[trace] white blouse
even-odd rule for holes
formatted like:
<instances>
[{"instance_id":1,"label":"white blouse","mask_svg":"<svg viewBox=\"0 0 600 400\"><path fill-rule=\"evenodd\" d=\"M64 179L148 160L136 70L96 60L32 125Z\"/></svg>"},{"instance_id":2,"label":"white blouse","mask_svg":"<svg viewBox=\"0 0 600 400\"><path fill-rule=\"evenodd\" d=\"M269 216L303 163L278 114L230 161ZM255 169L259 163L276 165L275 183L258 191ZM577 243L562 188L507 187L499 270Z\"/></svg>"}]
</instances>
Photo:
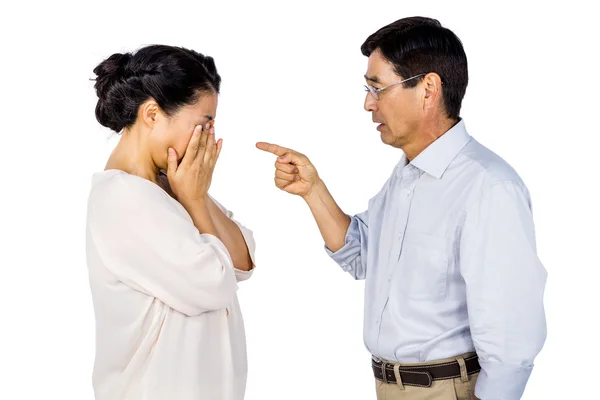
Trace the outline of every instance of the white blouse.
<instances>
[{"instance_id":1,"label":"white blouse","mask_svg":"<svg viewBox=\"0 0 600 400\"><path fill-rule=\"evenodd\" d=\"M117 170L108 170L94 174L88 202L87 227L87 261L96 321L96 355L93 373L93 384L96 400L200 400L243 400L246 385L247 367L244 325L236 294L237 283L250 277L253 270L243 271L234 268L228 251L222 242L213 235L199 233L186 209L157 185L140 177ZM253 262L255 245L251 231L234 220L243 234ZM215 202L230 219L233 214Z\"/></svg>"}]
</instances>

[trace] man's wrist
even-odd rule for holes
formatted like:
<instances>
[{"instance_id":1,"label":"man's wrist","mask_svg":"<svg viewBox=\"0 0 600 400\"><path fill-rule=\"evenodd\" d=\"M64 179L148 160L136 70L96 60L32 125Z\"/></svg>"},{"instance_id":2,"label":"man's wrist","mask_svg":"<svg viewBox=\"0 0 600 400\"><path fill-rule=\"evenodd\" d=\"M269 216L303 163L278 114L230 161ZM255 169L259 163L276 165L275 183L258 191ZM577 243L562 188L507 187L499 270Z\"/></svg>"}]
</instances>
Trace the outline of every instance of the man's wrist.
<instances>
[{"instance_id":1,"label":"man's wrist","mask_svg":"<svg viewBox=\"0 0 600 400\"><path fill-rule=\"evenodd\" d=\"M323 198L322 194L323 195L327 190L325 183L319 178L313 185L308 193L302 197L308 205L313 204Z\"/></svg>"}]
</instances>

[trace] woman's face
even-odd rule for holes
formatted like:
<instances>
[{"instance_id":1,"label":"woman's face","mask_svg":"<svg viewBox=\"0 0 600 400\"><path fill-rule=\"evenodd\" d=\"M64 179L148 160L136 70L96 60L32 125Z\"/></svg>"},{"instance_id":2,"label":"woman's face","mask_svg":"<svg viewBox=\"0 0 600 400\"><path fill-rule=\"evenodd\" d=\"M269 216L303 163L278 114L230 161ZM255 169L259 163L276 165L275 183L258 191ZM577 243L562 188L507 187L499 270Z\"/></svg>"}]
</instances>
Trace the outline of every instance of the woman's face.
<instances>
[{"instance_id":1,"label":"woman's face","mask_svg":"<svg viewBox=\"0 0 600 400\"><path fill-rule=\"evenodd\" d=\"M216 117L216 112L218 101L218 95L215 93L202 93L199 99L195 104L182 107L175 115L169 117L161 113L157 118L151 134L151 145L154 162L160 169L167 169L167 162L168 148L171 147L175 149L177 153L179 162L183 157L195 127L198 125L206 126L207 123L213 124Z\"/></svg>"}]
</instances>

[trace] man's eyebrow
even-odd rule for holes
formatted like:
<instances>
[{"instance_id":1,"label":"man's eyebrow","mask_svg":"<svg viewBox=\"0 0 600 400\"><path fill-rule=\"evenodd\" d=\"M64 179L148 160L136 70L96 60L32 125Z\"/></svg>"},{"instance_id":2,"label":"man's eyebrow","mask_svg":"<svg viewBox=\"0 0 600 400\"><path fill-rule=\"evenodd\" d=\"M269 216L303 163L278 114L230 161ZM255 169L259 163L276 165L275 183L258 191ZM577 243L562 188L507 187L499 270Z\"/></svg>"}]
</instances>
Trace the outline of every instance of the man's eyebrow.
<instances>
[{"instance_id":1,"label":"man's eyebrow","mask_svg":"<svg viewBox=\"0 0 600 400\"><path fill-rule=\"evenodd\" d=\"M380 83L379 79L375 76L373 77L369 77L366 75L364 75L364 78L369 81L371 81L375 83Z\"/></svg>"}]
</instances>

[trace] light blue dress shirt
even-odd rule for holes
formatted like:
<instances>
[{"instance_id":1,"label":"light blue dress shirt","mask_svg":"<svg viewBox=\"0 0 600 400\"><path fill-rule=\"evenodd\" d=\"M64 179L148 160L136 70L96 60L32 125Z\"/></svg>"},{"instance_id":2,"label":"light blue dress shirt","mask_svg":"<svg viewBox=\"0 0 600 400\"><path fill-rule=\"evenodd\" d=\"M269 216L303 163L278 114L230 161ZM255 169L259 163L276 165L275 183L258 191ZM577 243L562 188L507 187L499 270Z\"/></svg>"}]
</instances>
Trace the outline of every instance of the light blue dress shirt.
<instances>
[{"instance_id":1,"label":"light blue dress shirt","mask_svg":"<svg viewBox=\"0 0 600 400\"><path fill-rule=\"evenodd\" d=\"M533 362L545 342L546 326L543 297L547 274L537 255L530 197L526 186L511 166L468 134L462 120L409 162L404 155L380 192L368 202L368 210L352 217L343 248L335 252L325 249L336 262L356 279L365 279L364 339L367 349L378 359L405 363L437 360L476 350L482 368L476 386L476 396L483 400L520 398L531 373Z\"/></svg>"}]
</instances>

